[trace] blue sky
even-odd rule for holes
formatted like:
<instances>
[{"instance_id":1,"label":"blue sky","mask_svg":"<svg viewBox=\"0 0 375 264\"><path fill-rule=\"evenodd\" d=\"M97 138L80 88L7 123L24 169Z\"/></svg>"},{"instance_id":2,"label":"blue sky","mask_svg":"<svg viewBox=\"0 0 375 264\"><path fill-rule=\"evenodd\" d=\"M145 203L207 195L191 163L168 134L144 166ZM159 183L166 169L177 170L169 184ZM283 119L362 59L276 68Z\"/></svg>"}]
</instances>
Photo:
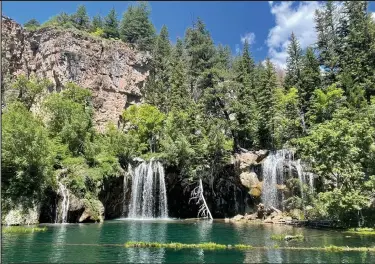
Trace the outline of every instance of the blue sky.
<instances>
[{"instance_id":1,"label":"blue sky","mask_svg":"<svg viewBox=\"0 0 375 264\"><path fill-rule=\"evenodd\" d=\"M273 62L281 67L285 67L286 49L292 30L300 40L301 46L305 48L315 42L316 38L313 20L315 9L321 6L322 2L245 2L197 2L149 2L151 9L151 19L158 32L164 23L168 26L171 41L174 43L177 37L183 37L187 27L191 26L194 18L201 17L205 23L215 43L219 43L230 46L234 54L238 48L242 48L242 42L246 37L251 43L251 51L256 61L260 61L269 56ZM128 5L136 2L119 1L115 2L109 1L92 2L88 1L78 1L30 2L2 2L3 14L12 18L20 23L24 23L33 17L42 22L61 12L73 13L80 4L84 3L90 16L100 13L104 17L113 6L118 13L119 20ZM375 11L375 2L370 2L369 11Z\"/></svg>"}]
</instances>

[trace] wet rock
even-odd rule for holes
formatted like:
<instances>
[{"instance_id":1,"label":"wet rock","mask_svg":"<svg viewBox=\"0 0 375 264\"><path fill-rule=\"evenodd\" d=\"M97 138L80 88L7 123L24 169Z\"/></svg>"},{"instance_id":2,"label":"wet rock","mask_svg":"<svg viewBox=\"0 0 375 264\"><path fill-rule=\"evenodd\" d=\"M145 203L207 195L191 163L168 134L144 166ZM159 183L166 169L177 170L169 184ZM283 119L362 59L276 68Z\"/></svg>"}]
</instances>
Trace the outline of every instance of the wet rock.
<instances>
[{"instance_id":1,"label":"wet rock","mask_svg":"<svg viewBox=\"0 0 375 264\"><path fill-rule=\"evenodd\" d=\"M258 219L257 218L257 213L253 213L253 214L246 215L245 214L244 219L250 221Z\"/></svg>"},{"instance_id":2,"label":"wet rock","mask_svg":"<svg viewBox=\"0 0 375 264\"><path fill-rule=\"evenodd\" d=\"M79 217L79 222L91 222L89 221L98 222L103 222L104 220L104 207L102 203L98 200L90 200L84 199L85 208L80 218Z\"/></svg>"},{"instance_id":3,"label":"wet rock","mask_svg":"<svg viewBox=\"0 0 375 264\"><path fill-rule=\"evenodd\" d=\"M240 180L243 186L244 186L250 189L253 188L258 187L259 183L258 177L256 173L254 172L242 172L240 175Z\"/></svg>"},{"instance_id":4,"label":"wet rock","mask_svg":"<svg viewBox=\"0 0 375 264\"><path fill-rule=\"evenodd\" d=\"M233 217L234 222L235 221L239 221L245 218L244 217L244 216L239 214Z\"/></svg>"},{"instance_id":5,"label":"wet rock","mask_svg":"<svg viewBox=\"0 0 375 264\"><path fill-rule=\"evenodd\" d=\"M274 223L272 219L270 218L272 217L269 217L267 218L262 222L267 223Z\"/></svg>"}]
</instances>

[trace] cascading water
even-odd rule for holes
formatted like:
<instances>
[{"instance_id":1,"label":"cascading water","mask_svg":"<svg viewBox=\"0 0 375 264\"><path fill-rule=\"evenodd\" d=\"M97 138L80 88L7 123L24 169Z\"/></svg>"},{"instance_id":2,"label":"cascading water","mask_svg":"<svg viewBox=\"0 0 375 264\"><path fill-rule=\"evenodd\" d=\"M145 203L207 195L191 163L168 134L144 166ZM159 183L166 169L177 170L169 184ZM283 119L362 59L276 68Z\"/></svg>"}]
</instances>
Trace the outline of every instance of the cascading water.
<instances>
[{"instance_id":1,"label":"cascading water","mask_svg":"<svg viewBox=\"0 0 375 264\"><path fill-rule=\"evenodd\" d=\"M67 221L69 207L70 203L69 196L69 191L64 184L59 181L58 182L59 189L58 192L63 198L62 202L61 203L61 223L66 223ZM58 216L59 214L57 212L56 217L56 222L58 222Z\"/></svg>"},{"instance_id":2,"label":"cascading water","mask_svg":"<svg viewBox=\"0 0 375 264\"><path fill-rule=\"evenodd\" d=\"M143 161L140 165L137 166L132 174L132 189L129 213L128 218L168 218L167 199L166 193L164 169L161 163L157 161L151 160L148 162Z\"/></svg>"},{"instance_id":3,"label":"cascading water","mask_svg":"<svg viewBox=\"0 0 375 264\"><path fill-rule=\"evenodd\" d=\"M277 180L278 176L283 178L283 163L285 159L285 150L281 150L275 152L268 155L263 164L263 179L262 194L261 198L266 208L275 207L279 207L279 201L277 193Z\"/></svg>"},{"instance_id":4,"label":"cascading water","mask_svg":"<svg viewBox=\"0 0 375 264\"><path fill-rule=\"evenodd\" d=\"M290 178L294 177L293 176L293 167L297 174L300 184L301 197L304 202L305 198L305 195L303 187L306 183L313 189L313 173L305 173L300 159L294 161L294 154L292 151L283 149L270 153L265 160L263 164L263 176L262 201L266 208L272 207L279 208L283 207L282 202L284 198L283 193L281 193L281 199L279 199L277 188L277 184L283 184L284 180L284 173ZM306 175L309 179L309 183L306 182ZM284 172L284 166L288 169Z\"/></svg>"},{"instance_id":5,"label":"cascading water","mask_svg":"<svg viewBox=\"0 0 375 264\"><path fill-rule=\"evenodd\" d=\"M128 167L128 171L124 174L123 189L123 204L122 215L125 216L127 209L126 201L126 197L128 190L128 185L129 177L132 177L133 173L133 170L131 164L129 164Z\"/></svg>"},{"instance_id":6,"label":"cascading water","mask_svg":"<svg viewBox=\"0 0 375 264\"><path fill-rule=\"evenodd\" d=\"M306 181L304 176L305 176L303 172L303 168L302 168L300 160L297 160L295 163L296 168L299 180L300 185L300 189L302 201L304 201L305 197L303 187Z\"/></svg>"}]
</instances>

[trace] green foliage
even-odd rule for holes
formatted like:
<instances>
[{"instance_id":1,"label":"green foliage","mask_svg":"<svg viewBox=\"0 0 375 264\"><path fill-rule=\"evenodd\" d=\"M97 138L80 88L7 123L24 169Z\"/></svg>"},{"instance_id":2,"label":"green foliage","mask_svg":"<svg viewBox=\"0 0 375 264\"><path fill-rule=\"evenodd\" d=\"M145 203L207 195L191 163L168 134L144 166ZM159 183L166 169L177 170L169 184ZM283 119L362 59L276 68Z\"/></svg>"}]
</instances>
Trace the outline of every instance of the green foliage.
<instances>
[{"instance_id":1,"label":"green foliage","mask_svg":"<svg viewBox=\"0 0 375 264\"><path fill-rule=\"evenodd\" d=\"M6 92L5 99L6 104L16 101L23 103L27 110L30 110L32 106L36 104L40 99L43 93L48 91L52 84L49 80L36 78L35 76L31 76L29 79L24 75L20 75L16 77L15 81L11 84L9 88Z\"/></svg>"},{"instance_id":2,"label":"green foliage","mask_svg":"<svg viewBox=\"0 0 375 264\"><path fill-rule=\"evenodd\" d=\"M70 150L75 156L85 152L85 141L89 140L93 131L92 120L92 109L88 106L89 102L90 92L75 85L70 82L62 93L54 93L48 96L44 102L44 107L49 115L47 123L51 134L54 137L59 137L64 144L68 144Z\"/></svg>"},{"instance_id":3,"label":"green foliage","mask_svg":"<svg viewBox=\"0 0 375 264\"><path fill-rule=\"evenodd\" d=\"M143 153L146 151L154 152L158 151L159 145L158 141L159 139L165 117L165 115L159 111L156 107L149 105L145 104L140 106L133 105L123 112L122 118L129 126L128 134L133 137L134 140L139 142L138 148L139 152Z\"/></svg>"},{"instance_id":4,"label":"green foliage","mask_svg":"<svg viewBox=\"0 0 375 264\"><path fill-rule=\"evenodd\" d=\"M6 201L9 199L12 204L21 204L27 207L32 205L33 200L41 197L43 190L49 182L49 173L51 161L49 156L50 150L47 132L41 121L34 116L21 102L15 102L7 106L2 115L2 199Z\"/></svg>"},{"instance_id":5,"label":"green foliage","mask_svg":"<svg viewBox=\"0 0 375 264\"><path fill-rule=\"evenodd\" d=\"M92 32L96 32L100 30L102 30L103 32L104 33L103 27L103 21L102 17L98 14L94 16L92 22L91 30ZM100 34L102 35L99 35L104 37L104 34Z\"/></svg>"},{"instance_id":6,"label":"green foliage","mask_svg":"<svg viewBox=\"0 0 375 264\"><path fill-rule=\"evenodd\" d=\"M293 32L292 32L288 49L287 66L285 80L285 86L288 90L291 87L295 87L299 90L301 83L302 60L303 59L302 54L302 50L298 41Z\"/></svg>"},{"instance_id":7,"label":"green foliage","mask_svg":"<svg viewBox=\"0 0 375 264\"><path fill-rule=\"evenodd\" d=\"M90 19L87 13L86 8L84 5L79 5L81 6L78 6L76 13L71 16L71 19L74 25L77 29L84 30L88 30L90 25Z\"/></svg>"},{"instance_id":8,"label":"green foliage","mask_svg":"<svg viewBox=\"0 0 375 264\"><path fill-rule=\"evenodd\" d=\"M104 19L104 24L103 28L105 37L108 38L118 38L120 37L119 32L119 22L117 18L117 14L115 9L113 7L108 14Z\"/></svg>"},{"instance_id":9,"label":"green foliage","mask_svg":"<svg viewBox=\"0 0 375 264\"><path fill-rule=\"evenodd\" d=\"M10 226L6 227L2 227L2 233L30 233L39 232L43 232L47 231L47 227L46 226L42 227L32 227L14 226Z\"/></svg>"},{"instance_id":10,"label":"green foliage","mask_svg":"<svg viewBox=\"0 0 375 264\"><path fill-rule=\"evenodd\" d=\"M35 30L39 28L40 26L39 20L38 22L34 17L33 19L32 19L28 21L23 25L25 29L30 30Z\"/></svg>"},{"instance_id":11,"label":"green foliage","mask_svg":"<svg viewBox=\"0 0 375 264\"><path fill-rule=\"evenodd\" d=\"M135 6L131 5L123 15L123 18L121 22L120 33L120 38L124 41L128 43L134 44L141 50L146 50L150 51L153 45L155 36L155 29L149 18L150 12L150 8L145 2L141 2Z\"/></svg>"}]
</instances>

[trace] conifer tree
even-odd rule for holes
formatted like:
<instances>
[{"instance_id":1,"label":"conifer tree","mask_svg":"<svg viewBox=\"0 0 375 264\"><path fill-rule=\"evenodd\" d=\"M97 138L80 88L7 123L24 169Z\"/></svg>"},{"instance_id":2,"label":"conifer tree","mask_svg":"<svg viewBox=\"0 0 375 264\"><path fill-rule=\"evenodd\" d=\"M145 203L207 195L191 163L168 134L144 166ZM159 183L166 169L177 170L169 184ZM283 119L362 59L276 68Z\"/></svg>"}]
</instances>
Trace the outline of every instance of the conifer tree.
<instances>
[{"instance_id":1,"label":"conifer tree","mask_svg":"<svg viewBox=\"0 0 375 264\"><path fill-rule=\"evenodd\" d=\"M94 16L92 22L92 31L96 31L98 29L102 29L103 27L103 21L102 17L98 14Z\"/></svg>"},{"instance_id":2,"label":"conifer tree","mask_svg":"<svg viewBox=\"0 0 375 264\"><path fill-rule=\"evenodd\" d=\"M187 29L185 36L186 59L186 63L188 68L189 87L195 101L199 99L203 92L204 88L204 84L210 81L202 77L203 72L212 68L214 63L215 48L213 42L209 33L207 30L205 25L199 17L195 23L194 23L192 28ZM207 74L205 75L208 77L211 75Z\"/></svg>"},{"instance_id":3,"label":"conifer tree","mask_svg":"<svg viewBox=\"0 0 375 264\"><path fill-rule=\"evenodd\" d=\"M157 36L155 46L152 52L153 58L152 64L152 68L150 72L149 81L146 85L146 93L147 101L151 104L155 105L164 112L168 112L168 102L167 97L170 90L170 85L169 81L170 73L171 47L169 39L169 35L167 27L164 25L161 30L159 36Z\"/></svg>"},{"instance_id":4,"label":"conifer tree","mask_svg":"<svg viewBox=\"0 0 375 264\"><path fill-rule=\"evenodd\" d=\"M265 65L260 74L261 79L259 84L260 86L258 98L260 116L259 123L259 136L260 146L263 148L267 148L274 149L274 143L272 137L273 131L274 129L272 119L273 119L274 103L274 94L277 87L277 82L276 73L273 64L268 57L265 62Z\"/></svg>"},{"instance_id":5,"label":"conifer tree","mask_svg":"<svg viewBox=\"0 0 375 264\"><path fill-rule=\"evenodd\" d=\"M107 16L105 17L104 22L104 34L106 38L119 38L119 28L118 30L119 21L118 21L116 12L114 8L112 8Z\"/></svg>"},{"instance_id":6,"label":"conifer tree","mask_svg":"<svg viewBox=\"0 0 375 264\"><path fill-rule=\"evenodd\" d=\"M150 20L150 9L148 5L144 2L140 2L140 4L136 6L130 6L123 15L120 28L120 38L124 41L136 45L140 50L151 51L155 40L155 30L154 26Z\"/></svg>"},{"instance_id":7,"label":"conifer tree","mask_svg":"<svg viewBox=\"0 0 375 264\"><path fill-rule=\"evenodd\" d=\"M300 103L303 116L309 110L311 98L315 90L316 89L320 88L321 84L321 77L320 73L319 62L314 53L313 49L310 47L308 47L304 56L303 55L302 64L301 79L301 83L299 91L299 97L301 101Z\"/></svg>"},{"instance_id":8,"label":"conifer tree","mask_svg":"<svg viewBox=\"0 0 375 264\"><path fill-rule=\"evenodd\" d=\"M81 30L88 30L90 26L90 19L87 13L86 8L84 5L80 5L77 9L76 13L71 16L72 21L75 27Z\"/></svg>"},{"instance_id":9,"label":"conifer tree","mask_svg":"<svg viewBox=\"0 0 375 264\"><path fill-rule=\"evenodd\" d=\"M297 87L295 88L299 89L301 82L302 59L302 50L298 41L293 32L292 33L290 39L290 43L288 47L288 56L286 61L287 63L286 70L285 83L285 87L288 89L292 87Z\"/></svg>"}]
</instances>

